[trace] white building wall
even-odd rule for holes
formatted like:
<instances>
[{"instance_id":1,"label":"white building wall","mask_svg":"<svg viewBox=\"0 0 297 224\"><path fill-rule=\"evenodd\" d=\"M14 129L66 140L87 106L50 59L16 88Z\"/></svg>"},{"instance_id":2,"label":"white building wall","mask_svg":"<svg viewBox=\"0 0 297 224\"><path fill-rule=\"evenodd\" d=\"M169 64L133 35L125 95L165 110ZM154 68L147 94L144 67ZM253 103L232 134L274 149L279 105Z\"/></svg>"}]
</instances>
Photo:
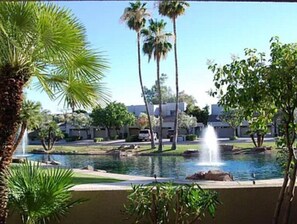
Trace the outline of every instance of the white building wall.
<instances>
[{"instance_id":1,"label":"white building wall","mask_svg":"<svg viewBox=\"0 0 297 224\"><path fill-rule=\"evenodd\" d=\"M131 106L127 106L127 108L128 112L133 113L137 118L140 114L141 113L146 113L146 110L145 105L129 105ZM148 108L149 112L151 115L154 114L154 105L148 104Z\"/></svg>"},{"instance_id":2,"label":"white building wall","mask_svg":"<svg viewBox=\"0 0 297 224\"><path fill-rule=\"evenodd\" d=\"M132 113L137 117L138 117L140 113L146 113L145 106L146 105L129 105L131 106L127 106L128 111ZM163 116L171 116L174 114L175 110L175 103L167 103L162 105ZM159 106L157 105L153 105L149 104L149 110L150 114L155 114L153 115L158 116L159 114ZM187 104L183 102L182 102L178 104L178 107L179 111L185 111L186 109Z\"/></svg>"},{"instance_id":3,"label":"white building wall","mask_svg":"<svg viewBox=\"0 0 297 224\"><path fill-rule=\"evenodd\" d=\"M164 104L163 107L163 115L166 116L173 116L175 113L175 105L176 107L175 103L166 103L168 104ZM186 103L182 102L180 103L178 103L178 107L179 111L183 111L182 112L186 110Z\"/></svg>"}]
</instances>

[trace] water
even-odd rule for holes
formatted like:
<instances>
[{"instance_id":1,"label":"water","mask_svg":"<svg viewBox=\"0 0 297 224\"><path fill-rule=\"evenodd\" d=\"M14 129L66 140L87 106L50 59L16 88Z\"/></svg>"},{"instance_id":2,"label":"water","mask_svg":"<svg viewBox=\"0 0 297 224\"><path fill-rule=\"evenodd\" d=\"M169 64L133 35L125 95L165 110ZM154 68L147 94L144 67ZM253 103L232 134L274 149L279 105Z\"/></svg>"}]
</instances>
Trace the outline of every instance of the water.
<instances>
[{"instance_id":1,"label":"water","mask_svg":"<svg viewBox=\"0 0 297 224\"><path fill-rule=\"evenodd\" d=\"M203 142L199 161L198 165L202 166L206 166L215 167L223 165L222 161L221 163L220 152L217 136L213 127L209 125L205 129L203 133Z\"/></svg>"},{"instance_id":2,"label":"water","mask_svg":"<svg viewBox=\"0 0 297 224\"><path fill-rule=\"evenodd\" d=\"M26 157L30 156L30 154L26 154L26 150L28 143L28 135L27 128L24 132L24 134L22 139L20 143L17 147L15 152L13 156L16 157Z\"/></svg>"},{"instance_id":3,"label":"water","mask_svg":"<svg viewBox=\"0 0 297 224\"><path fill-rule=\"evenodd\" d=\"M183 179L188 176L200 171L207 171L211 169L218 169L215 165L214 167L208 166L203 166L197 165L199 160L197 157L187 158L180 156L155 156L121 157L106 156L74 155L52 155L53 160L61 162L62 165L73 168L82 168L88 165L90 165L97 169L106 170L107 172L132 175L148 176L153 177L154 173L159 177L168 177L176 179ZM251 174L256 173L256 179L264 179L281 178L282 176L281 171L275 160L275 156L271 155L250 154L248 155L223 155L222 158L225 163L218 168L223 171L229 172L233 175L235 180L252 180ZM44 156L45 155L36 154L29 158L36 161L42 161Z\"/></svg>"}]
</instances>

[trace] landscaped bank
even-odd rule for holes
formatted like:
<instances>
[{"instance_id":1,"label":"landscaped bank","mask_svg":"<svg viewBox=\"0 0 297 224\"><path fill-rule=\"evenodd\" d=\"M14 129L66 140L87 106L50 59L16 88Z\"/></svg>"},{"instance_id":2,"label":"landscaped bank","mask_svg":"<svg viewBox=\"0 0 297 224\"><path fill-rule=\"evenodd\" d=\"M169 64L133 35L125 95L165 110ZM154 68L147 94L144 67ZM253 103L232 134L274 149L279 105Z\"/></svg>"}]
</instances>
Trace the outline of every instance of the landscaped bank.
<instances>
[{"instance_id":1,"label":"landscaped bank","mask_svg":"<svg viewBox=\"0 0 297 224\"><path fill-rule=\"evenodd\" d=\"M203 188L210 188L216 190L219 194L219 198L222 203L223 204L218 206L214 219L207 217L200 222L203 224L210 224L214 223L219 224L248 224L255 223L267 224L271 223L274 209L281 182L281 181L270 181L271 184L264 183L260 181L255 183L257 185L251 185L251 182L244 182L228 184L215 184L212 182ZM107 224L132 224L131 220L125 220L125 215L121 212L124 208L123 206L127 201L127 196L129 192L128 188L121 190L116 190L111 187L107 190L101 190L99 185L96 186L86 185L83 188L82 185L74 188L78 189L73 192L74 198L83 198L88 199L86 202L71 209L69 214L64 218L62 219L61 224L98 224L102 223ZM11 216L8 221L8 224L17 224L21 222L14 216ZM292 214L296 214L297 210L297 202L295 198L292 209ZM297 216L292 216L290 223L297 223Z\"/></svg>"},{"instance_id":2,"label":"landscaped bank","mask_svg":"<svg viewBox=\"0 0 297 224\"><path fill-rule=\"evenodd\" d=\"M178 156L182 156L186 150L192 149L199 150L201 147L201 145L197 143L182 144L177 146L179 147L175 150L171 150L171 145L164 145L162 153L155 149L151 149L149 145L144 145L132 144L124 143L126 144L116 146L98 145L59 145L55 146L55 150L50 154L70 154L93 155L110 155L119 153L120 151L125 152L131 152L132 155L163 155L167 156L171 155ZM252 143L233 143L227 145L233 145L235 149L235 152L240 152L243 150L251 151L249 150L254 147ZM41 145L30 145L28 148L28 152L35 153L39 153L43 152ZM275 142L265 142L265 146L270 147L275 147ZM125 145L128 148L124 148Z\"/></svg>"}]
</instances>

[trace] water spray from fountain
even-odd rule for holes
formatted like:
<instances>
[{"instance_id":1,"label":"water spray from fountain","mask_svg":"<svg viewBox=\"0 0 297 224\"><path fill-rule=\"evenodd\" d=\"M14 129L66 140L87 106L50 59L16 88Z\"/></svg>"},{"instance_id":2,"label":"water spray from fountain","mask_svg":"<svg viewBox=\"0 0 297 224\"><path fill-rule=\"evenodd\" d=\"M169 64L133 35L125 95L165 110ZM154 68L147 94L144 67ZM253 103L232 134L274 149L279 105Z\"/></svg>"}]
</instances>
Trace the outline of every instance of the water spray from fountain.
<instances>
[{"instance_id":1,"label":"water spray from fountain","mask_svg":"<svg viewBox=\"0 0 297 224\"><path fill-rule=\"evenodd\" d=\"M28 135L27 128L24 132L22 139L19 145L18 145L14 154L15 157L26 157L29 155L26 153L26 149L28 144ZM20 133L20 130L19 131Z\"/></svg>"},{"instance_id":2,"label":"water spray from fountain","mask_svg":"<svg viewBox=\"0 0 297 224\"><path fill-rule=\"evenodd\" d=\"M223 165L220 158L220 151L217 136L213 127L209 125L204 129L203 136L203 142L200 156L198 165L207 166L219 166Z\"/></svg>"}]
</instances>

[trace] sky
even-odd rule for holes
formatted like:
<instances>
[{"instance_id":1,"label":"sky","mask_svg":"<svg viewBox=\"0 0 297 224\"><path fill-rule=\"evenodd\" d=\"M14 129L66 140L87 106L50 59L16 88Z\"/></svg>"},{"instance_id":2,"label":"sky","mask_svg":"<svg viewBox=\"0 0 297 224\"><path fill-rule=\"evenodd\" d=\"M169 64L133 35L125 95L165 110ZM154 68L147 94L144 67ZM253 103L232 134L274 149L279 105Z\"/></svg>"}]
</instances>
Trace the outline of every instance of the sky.
<instances>
[{"instance_id":1,"label":"sky","mask_svg":"<svg viewBox=\"0 0 297 224\"><path fill-rule=\"evenodd\" d=\"M210 2L189 2L190 6L183 15L177 19L177 39L180 91L184 90L187 94L192 95L196 98L199 107L216 103L218 99L210 97L207 93L213 86L213 74L207 67L207 61L212 60L221 65L231 62L232 54L243 58L244 48L255 48L269 55L269 42L272 36L279 36L281 42L286 43L297 42L297 3L278 3ZM128 28L125 23L121 22L120 18L125 8L129 5L129 1L96 1L88 2L84 1L76 2L57 2L56 4L71 9L73 13L84 25L86 29L87 38L93 48L101 51L108 61L110 67L105 73L104 81L111 94L110 100L120 102L126 105L139 105L143 104L138 76L137 57L137 48L136 33ZM49 100L45 93L31 89L26 90L28 99L41 102L44 108L54 113L58 113L64 110L63 105ZM142 54L142 72L144 85L150 88L156 80L156 64L153 59L148 63L148 57ZM161 61L160 72L167 74L168 79L166 84L175 90L175 82L174 53L172 49L165 60ZM165 17L160 17L155 2L148 2L147 7L153 18L163 19L167 22L166 31L170 33L173 29L171 21Z\"/></svg>"}]
</instances>

